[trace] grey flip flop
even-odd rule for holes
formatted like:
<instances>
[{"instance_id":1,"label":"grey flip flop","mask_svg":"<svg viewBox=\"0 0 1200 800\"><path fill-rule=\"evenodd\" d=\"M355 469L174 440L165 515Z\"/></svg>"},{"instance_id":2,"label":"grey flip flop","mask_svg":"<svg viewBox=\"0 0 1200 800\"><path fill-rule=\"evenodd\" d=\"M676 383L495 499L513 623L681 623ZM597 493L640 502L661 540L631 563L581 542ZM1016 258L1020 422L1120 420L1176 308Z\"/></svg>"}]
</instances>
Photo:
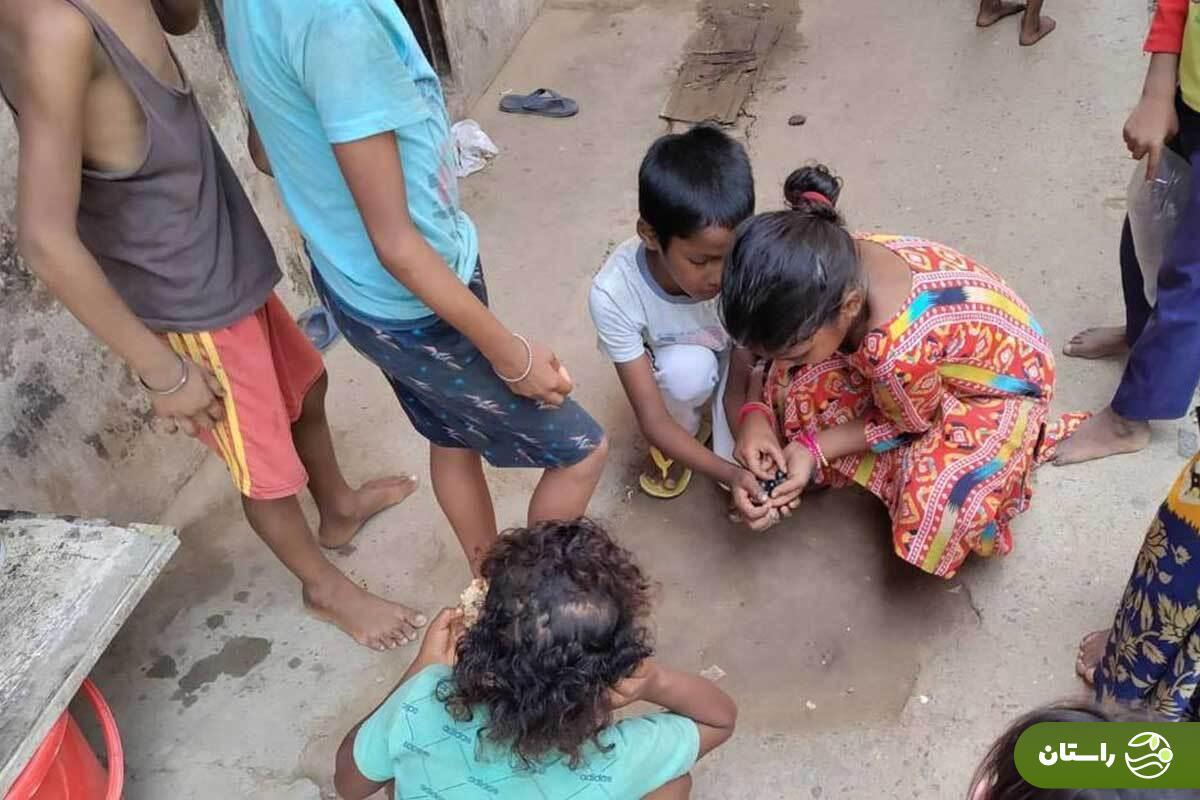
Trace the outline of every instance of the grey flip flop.
<instances>
[{"instance_id":1,"label":"grey flip flop","mask_svg":"<svg viewBox=\"0 0 1200 800\"><path fill-rule=\"evenodd\" d=\"M307 310L297 319L297 323L310 341L322 353L335 343L340 336L340 332L330 312L322 306L317 306Z\"/></svg>"},{"instance_id":2,"label":"grey flip flop","mask_svg":"<svg viewBox=\"0 0 1200 800\"><path fill-rule=\"evenodd\" d=\"M578 113L579 107L577 102L550 89L540 88L529 94L521 94L511 93L503 95L500 100L499 107L502 112L560 118L573 116Z\"/></svg>"}]
</instances>

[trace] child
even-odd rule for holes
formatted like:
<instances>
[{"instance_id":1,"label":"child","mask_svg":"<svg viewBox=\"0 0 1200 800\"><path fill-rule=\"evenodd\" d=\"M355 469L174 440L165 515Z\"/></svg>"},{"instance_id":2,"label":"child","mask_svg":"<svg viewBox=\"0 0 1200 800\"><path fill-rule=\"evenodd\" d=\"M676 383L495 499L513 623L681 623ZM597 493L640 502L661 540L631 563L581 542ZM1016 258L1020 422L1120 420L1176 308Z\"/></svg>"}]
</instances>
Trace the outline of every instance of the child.
<instances>
[{"instance_id":1,"label":"child","mask_svg":"<svg viewBox=\"0 0 1200 800\"><path fill-rule=\"evenodd\" d=\"M1002 19L1024 11L1018 42L1023 46L1032 46L1053 31L1056 27L1056 20L1041 14L1044 0L1026 0L1026 2L1012 2L1008 0L981 0L977 20L978 27L989 27Z\"/></svg>"},{"instance_id":2,"label":"child","mask_svg":"<svg viewBox=\"0 0 1200 800\"><path fill-rule=\"evenodd\" d=\"M1148 710L1165 719L1200 723L1200 452L1181 471L1148 529L1111 627L1085 636L1080 648L1076 669L1086 682L1095 686L1097 701L1113 701Z\"/></svg>"},{"instance_id":3,"label":"child","mask_svg":"<svg viewBox=\"0 0 1200 800\"><path fill-rule=\"evenodd\" d=\"M11 0L0 5L0 82L15 113L20 140L18 220L20 250L33 271L78 319L137 373L157 415L195 434L228 463L251 527L301 582L304 604L363 644L382 649L406 642L423 622L417 612L367 593L326 560L317 543L333 549L348 542L367 518L407 497L417 485L412 477L371 482L356 491L348 486L336 461L324 406L327 380L322 362L272 290L281 277L270 243L175 60L163 33L184 34L198 23L201 0ZM296 495L308 484L322 518L316 538L309 528Z\"/></svg>"},{"instance_id":4,"label":"child","mask_svg":"<svg viewBox=\"0 0 1200 800\"><path fill-rule=\"evenodd\" d=\"M788 477L761 506L735 490L737 506L754 527L769 526L811 481L836 487L859 483L884 501L891 515L895 553L924 571L950 578L972 551L984 556L1012 549L1010 523L1031 501L1030 472L1066 433L1063 424L1046 425L1054 384L1054 362L1046 337L1024 303L995 275L949 247L919 239L880 235L852 237L835 207L842 184L824 165L798 169L786 180L785 195L791 210L758 215L740 227L722 279L722 309L726 327L735 342L772 361L762 403L747 404L738 441L738 459L761 470L783 469Z\"/></svg>"},{"instance_id":5,"label":"child","mask_svg":"<svg viewBox=\"0 0 1200 800\"><path fill-rule=\"evenodd\" d=\"M638 236L617 247L593 281L589 306L603 352L611 359L651 449L639 484L649 496L675 498L687 489L694 469L727 486L758 487L755 477L732 461L733 443L723 403L725 373L730 367L729 339L721 324L716 303L724 260L732 242L734 228L753 212L755 199L751 165L743 147L715 127L699 126L686 133L663 136L651 146L640 167ZM734 367L733 385L739 407L745 384L745 362L738 358ZM706 407L711 407L713 451L704 447L708 432L701 429Z\"/></svg>"},{"instance_id":6,"label":"child","mask_svg":"<svg viewBox=\"0 0 1200 800\"><path fill-rule=\"evenodd\" d=\"M1151 420L1182 418L1188 411L1200 376L1200 359L1194 357L1200 345L1200 181L1192 180L1190 198L1159 271L1155 306L1148 304L1129 221L1124 222L1120 248L1120 263L1125 309L1125 326L1091 328L1074 336L1063 350L1068 356L1098 359L1130 352L1123 376L1109 406L1089 420L1060 452L1055 463L1063 465L1140 451L1151 441ZM1160 0L1144 48L1151 56L1141 98L1124 126L1124 139L1133 159L1147 158L1147 180L1155 177L1162 151L1169 144L1191 162L1194 171L1200 163L1200 5L1186 0Z\"/></svg>"},{"instance_id":7,"label":"child","mask_svg":"<svg viewBox=\"0 0 1200 800\"><path fill-rule=\"evenodd\" d=\"M1028 728L1041 723L1098 723L1126 721L1112 716L1102 708L1079 704L1065 704L1049 707L1033 712L1015 722L993 745L974 775L968 796L970 800L1200 800L1200 791L1189 789L1164 790L1160 788L1150 789L1043 789L1032 786L1022 778L1015 765L1015 756L1018 739Z\"/></svg>"},{"instance_id":8,"label":"child","mask_svg":"<svg viewBox=\"0 0 1200 800\"><path fill-rule=\"evenodd\" d=\"M421 650L393 693L346 736L337 754L335 783L341 798L366 798L393 781L395 796L442 796L448 788L472 783L480 795L495 798L574 798L581 800L688 797L693 763L731 737L737 713L733 701L708 680L666 668L653 661L647 625L650 586L629 552L614 543L594 522L579 520L546 523L507 534L498 541L482 567L489 586L478 621L463 633L461 611L444 611L430 626ZM613 721L613 711L640 701L662 705L668 712Z\"/></svg>"},{"instance_id":9,"label":"child","mask_svg":"<svg viewBox=\"0 0 1200 800\"><path fill-rule=\"evenodd\" d=\"M310 247L317 289L348 341L384 373L417 432L429 441L434 492L476 573L498 530L481 456L497 467L533 467L545 470L527 510L529 521L571 518L582 515L602 472L607 446L602 430L585 411L567 397L573 384L552 351L508 330L489 310L475 227L459 206L455 172L455 152L440 83L394 0L227 0L223 6L230 57L283 199Z\"/></svg>"}]
</instances>

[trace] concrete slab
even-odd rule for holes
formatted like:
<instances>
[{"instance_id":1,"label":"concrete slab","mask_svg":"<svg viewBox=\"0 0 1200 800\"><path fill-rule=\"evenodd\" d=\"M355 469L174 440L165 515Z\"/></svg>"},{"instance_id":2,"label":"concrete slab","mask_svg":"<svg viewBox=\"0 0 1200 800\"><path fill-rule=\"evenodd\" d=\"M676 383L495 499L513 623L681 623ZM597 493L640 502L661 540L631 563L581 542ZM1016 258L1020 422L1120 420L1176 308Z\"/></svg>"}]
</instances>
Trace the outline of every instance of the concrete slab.
<instances>
[{"instance_id":1,"label":"concrete slab","mask_svg":"<svg viewBox=\"0 0 1200 800\"><path fill-rule=\"evenodd\" d=\"M698 769L697 798L962 798L973 764L1006 721L1032 706L1079 692L1072 670L1075 641L1110 619L1146 522L1179 466L1173 426L1163 426L1145 454L1038 476L1034 509L1016 525L1016 552L1006 560L969 566L957 582L941 583L902 568L889 556L881 511L871 498L852 492L816 496L789 526L757 538L727 525L712 487L697 483L684 502L654 503L630 489L642 449L626 401L596 349L585 307L588 280L608 250L634 231L637 162L664 123L656 117L696 15L692 1L550 2L474 113L503 151L487 171L463 182L464 201L479 223L495 306L517 329L551 343L577 379L579 397L610 429L614 455L594 505L663 585L657 622L661 657L696 670L719 664L743 709L740 734ZM1057 341L1080 327L1119 318L1115 238L1130 164L1122 157L1120 125L1139 88L1144 4L1113 0L1050 5L1060 29L1035 49L1018 48L1015 23L977 31L972 1L805 0L799 30L786 34L761 79L743 128L755 160L762 208L778 207L778 188L789 169L811 158L825 159L847 178L844 207L857 226L940 237L1010 277ZM328 797L332 755L341 734L397 680L412 651L377 656L301 613L296 584L253 537L219 465L209 462L162 521L183 528L181 551L103 661L97 677L123 720L131 777L127 798ZM338 563L379 590L428 608L452 602L468 577L456 545L428 490L375 521ZM332 352L331 418L347 473L359 478L401 469L425 474L423 450L377 373L343 345ZM582 113L569 121L503 116L494 110L499 90L545 84L581 100ZM1120 373L1118 364L1061 361L1060 407L1102 405ZM497 473L493 485L502 524L520 520L534 475ZM801 129L785 124L795 112L809 116Z\"/></svg>"}]
</instances>

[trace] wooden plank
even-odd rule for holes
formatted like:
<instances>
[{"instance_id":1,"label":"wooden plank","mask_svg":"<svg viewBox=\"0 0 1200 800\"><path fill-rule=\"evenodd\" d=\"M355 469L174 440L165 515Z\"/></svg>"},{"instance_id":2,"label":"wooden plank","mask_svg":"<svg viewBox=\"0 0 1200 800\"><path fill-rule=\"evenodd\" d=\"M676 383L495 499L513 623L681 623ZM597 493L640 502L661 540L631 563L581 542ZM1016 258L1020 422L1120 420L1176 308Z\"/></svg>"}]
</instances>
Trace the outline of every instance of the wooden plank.
<instances>
[{"instance_id":1,"label":"wooden plank","mask_svg":"<svg viewBox=\"0 0 1200 800\"><path fill-rule=\"evenodd\" d=\"M741 0L709 0L700 7L701 26L689 40L684 62L660 114L667 119L692 123L710 121L731 124L735 122L753 87L759 71L790 19L798 12L796 0L777 0L773 3Z\"/></svg>"},{"instance_id":2,"label":"wooden plank","mask_svg":"<svg viewBox=\"0 0 1200 800\"><path fill-rule=\"evenodd\" d=\"M175 529L146 525L116 526L104 521L0 512L0 536L5 540L7 555L0 567L0 795L4 796L131 612L179 545Z\"/></svg>"}]
</instances>

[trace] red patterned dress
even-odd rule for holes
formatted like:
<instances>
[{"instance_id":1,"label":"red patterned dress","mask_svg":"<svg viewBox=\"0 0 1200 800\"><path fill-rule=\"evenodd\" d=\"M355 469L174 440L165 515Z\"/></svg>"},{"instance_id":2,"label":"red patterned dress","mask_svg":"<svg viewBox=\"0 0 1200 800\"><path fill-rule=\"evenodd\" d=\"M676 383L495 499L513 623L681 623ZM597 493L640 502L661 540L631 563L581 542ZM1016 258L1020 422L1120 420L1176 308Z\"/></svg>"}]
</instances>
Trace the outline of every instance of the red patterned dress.
<instances>
[{"instance_id":1,"label":"red patterned dress","mask_svg":"<svg viewBox=\"0 0 1200 800\"><path fill-rule=\"evenodd\" d=\"M949 247L920 239L880 235L861 238L884 245L909 263L914 286L903 307L887 324L868 333L855 353L837 355L821 363L785 369L773 364L765 386L766 400L774 407L787 440L864 418L870 451L834 460L814 481L832 487L860 484L881 499L891 512L894 549L901 558L927 572L948 578L954 575L971 551L984 557L1012 550L1011 521L1030 505L1030 470L1050 457L1054 445L1070 434L1087 415L1071 414L1048 426L1047 421L1056 370L1049 341L1023 301L997 276Z\"/></svg>"}]
</instances>

